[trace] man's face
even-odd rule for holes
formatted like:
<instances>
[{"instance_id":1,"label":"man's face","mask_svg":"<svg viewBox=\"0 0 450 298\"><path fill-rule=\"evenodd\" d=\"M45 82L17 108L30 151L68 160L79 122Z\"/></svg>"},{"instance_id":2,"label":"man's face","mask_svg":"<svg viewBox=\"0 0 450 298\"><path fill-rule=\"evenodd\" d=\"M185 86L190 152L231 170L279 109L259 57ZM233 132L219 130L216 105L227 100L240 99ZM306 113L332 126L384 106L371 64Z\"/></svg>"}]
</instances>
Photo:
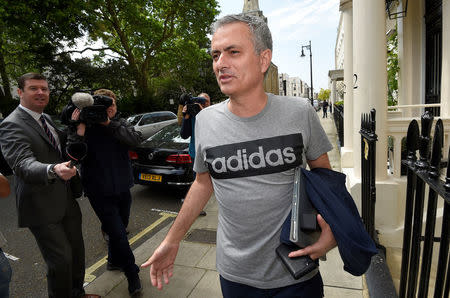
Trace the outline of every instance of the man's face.
<instances>
[{"instance_id":1,"label":"man's face","mask_svg":"<svg viewBox=\"0 0 450 298\"><path fill-rule=\"evenodd\" d=\"M252 40L250 30L246 24L241 22L237 22L221 26L212 37L211 52L213 60L213 69L215 73L217 81L222 92L231 97L243 95L252 91L260 85L262 85L264 74L268 67L267 62L263 63L262 56L256 54Z\"/></svg>"},{"instance_id":2,"label":"man's face","mask_svg":"<svg viewBox=\"0 0 450 298\"><path fill-rule=\"evenodd\" d=\"M20 99L20 103L25 107L33 111L38 113L42 113L49 101L49 95L50 93L47 81L41 80L30 79L25 81L25 85L22 91L19 87L18 92Z\"/></svg>"}]
</instances>

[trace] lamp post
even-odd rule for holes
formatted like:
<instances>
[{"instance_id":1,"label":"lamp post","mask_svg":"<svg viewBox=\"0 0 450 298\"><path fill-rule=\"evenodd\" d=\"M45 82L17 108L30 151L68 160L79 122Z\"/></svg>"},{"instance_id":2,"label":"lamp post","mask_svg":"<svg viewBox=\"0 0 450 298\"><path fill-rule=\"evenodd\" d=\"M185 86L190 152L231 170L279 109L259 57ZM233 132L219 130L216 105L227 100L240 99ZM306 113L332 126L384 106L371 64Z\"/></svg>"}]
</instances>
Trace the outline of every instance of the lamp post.
<instances>
[{"instance_id":1,"label":"lamp post","mask_svg":"<svg viewBox=\"0 0 450 298\"><path fill-rule=\"evenodd\" d=\"M313 91L313 80L312 63L312 56L311 41L309 41L309 45L302 46L301 55L301 57L305 57L304 50L304 48L308 49L310 52L310 67L311 85L311 95L310 99L311 101L311 105L313 105L314 94Z\"/></svg>"}]
</instances>

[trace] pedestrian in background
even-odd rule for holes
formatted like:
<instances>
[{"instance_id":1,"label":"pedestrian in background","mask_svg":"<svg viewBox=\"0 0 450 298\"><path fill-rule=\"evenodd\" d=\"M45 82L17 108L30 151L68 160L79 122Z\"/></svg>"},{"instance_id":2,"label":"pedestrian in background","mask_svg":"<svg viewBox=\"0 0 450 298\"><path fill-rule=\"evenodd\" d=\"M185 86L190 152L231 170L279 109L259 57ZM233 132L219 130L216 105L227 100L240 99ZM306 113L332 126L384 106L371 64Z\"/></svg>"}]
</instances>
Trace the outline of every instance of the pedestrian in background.
<instances>
[{"instance_id":1,"label":"pedestrian in background","mask_svg":"<svg viewBox=\"0 0 450 298\"><path fill-rule=\"evenodd\" d=\"M140 268L135 264L135 258L129 244L126 231L129 221L131 202L131 196L130 189L134 183L131 165L127 150L142 143L142 134L138 132L124 119L116 117L117 111L117 97L111 90L99 89L93 94L110 97L113 104L106 109L107 121L100 123L86 124L82 122L77 125L76 136L70 136L71 141L84 141L87 145L88 151L87 156L81 161L81 173L83 189L102 225L102 229L109 236L107 270L119 270L123 271L128 281L128 290L131 296L141 292L142 288L138 273ZM80 110L76 109L73 113L72 120L79 121Z\"/></svg>"},{"instance_id":2,"label":"pedestrian in background","mask_svg":"<svg viewBox=\"0 0 450 298\"><path fill-rule=\"evenodd\" d=\"M327 110L329 105L327 100L324 100L322 105L323 113L323 118L327 118Z\"/></svg>"},{"instance_id":3,"label":"pedestrian in background","mask_svg":"<svg viewBox=\"0 0 450 298\"><path fill-rule=\"evenodd\" d=\"M11 267L2 249L6 243L6 240L0 230L0 298L9 298L9 285L11 280L12 274ZM7 178L0 173L0 198L5 198L9 196L10 192L10 187Z\"/></svg>"},{"instance_id":4,"label":"pedestrian in background","mask_svg":"<svg viewBox=\"0 0 450 298\"><path fill-rule=\"evenodd\" d=\"M28 73L21 76L18 80L18 94L20 98L20 105L6 118L0 123L0 140L1 150L6 161L13 171L15 176L15 188L19 227L28 227L35 238L47 266L47 281L49 297L82 297L85 293L83 287L85 271L85 259L82 229L81 211L71 188L71 179L78 179L76 167L70 167L70 163L65 155L65 146L66 134L58 129L51 120L50 116L42 112L49 102L50 90L46 79L43 75L35 73Z\"/></svg>"},{"instance_id":5,"label":"pedestrian in background","mask_svg":"<svg viewBox=\"0 0 450 298\"><path fill-rule=\"evenodd\" d=\"M303 147L309 167L331 168L327 154L332 147L310 102L291 97L282 97L264 92L263 82L272 59L272 38L267 24L260 18L247 15L229 15L220 19L214 24L211 51L214 72L222 93L228 95L229 99L204 110L197 116L195 133L196 141L196 156L194 166L197 176L175 221L165 238L143 267L151 266L150 277L153 285L161 289L173 274L173 268L180 242L214 191L219 207L217 238L216 264L224 297L323 297L323 282L317 268L297 281L293 278L276 255L275 250L280 243L281 226L291 209L294 184L294 169L303 164ZM307 255L316 260L337 245L329 225L318 215L318 222L322 231L319 240L314 244L290 253L291 257Z\"/></svg>"}]
</instances>

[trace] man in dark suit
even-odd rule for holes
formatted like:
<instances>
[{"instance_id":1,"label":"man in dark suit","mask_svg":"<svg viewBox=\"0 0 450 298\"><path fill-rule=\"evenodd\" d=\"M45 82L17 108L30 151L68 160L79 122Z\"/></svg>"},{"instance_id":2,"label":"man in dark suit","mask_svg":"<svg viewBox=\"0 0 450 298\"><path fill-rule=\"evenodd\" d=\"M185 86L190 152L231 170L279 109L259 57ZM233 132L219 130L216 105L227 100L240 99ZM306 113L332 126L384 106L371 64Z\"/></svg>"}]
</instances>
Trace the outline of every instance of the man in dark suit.
<instances>
[{"instance_id":1,"label":"man in dark suit","mask_svg":"<svg viewBox=\"0 0 450 298\"><path fill-rule=\"evenodd\" d=\"M85 271L84 246L81 227L81 212L78 204L74 198L70 186L70 180L78 178L75 167L70 167L68 161L64 161L64 146L66 136L62 131L58 130L48 115L42 112L49 102L50 92L46 78L40 74L34 73L28 73L18 78L18 92L20 99L20 104L0 125L0 143L5 159L14 172L19 227L28 227L34 236L48 268L47 274L48 290L49 297L80 297L84 295L83 284Z\"/></svg>"}]
</instances>

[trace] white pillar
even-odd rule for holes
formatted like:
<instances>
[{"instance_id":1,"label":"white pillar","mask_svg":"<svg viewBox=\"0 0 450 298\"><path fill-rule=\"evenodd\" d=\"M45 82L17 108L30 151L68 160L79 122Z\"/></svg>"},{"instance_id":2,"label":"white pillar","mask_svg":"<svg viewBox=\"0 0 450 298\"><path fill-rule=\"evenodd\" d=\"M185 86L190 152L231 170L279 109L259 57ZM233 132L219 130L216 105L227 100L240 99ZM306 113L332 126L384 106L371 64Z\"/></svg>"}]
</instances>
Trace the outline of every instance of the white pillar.
<instances>
[{"instance_id":1,"label":"white pillar","mask_svg":"<svg viewBox=\"0 0 450 298\"><path fill-rule=\"evenodd\" d=\"M329 102L330 106L335 100L336 96L336 84L335 80L331 80L331 90L330 95Z\"/></svg>"},{"instance_id":2,"label":"white pillar","mask_svg":"<svg viewBox=\"0 0 450 298\"><path fill-rule=\"evenodd\" d=\"M353 2L353 26L354 56L353 71L357 76L356 87L354 90L354 119L353 123L354 141L354 162L355 176L360 177L361 165L361 160L360 136L359 132L360 126L361 113L369 113L372 108L376 108L376 132L378 136L378 140L376 148L376 180L385 180L387 176L387 139L385 130L387 118L387 98L386 41L386 28L385 1L361 0Z\"/></svg>"},{"instance_id":3,"label":"white pillar","mask_svg":"<svg viewBox=\"0 0 450 298\"><path fill-rule=\"evenodd\" d=\"M398 19L397 23L399 59L399 75L398 84L399 90L398 105L424 104L425 84L424 76L425 72L425 52L424 12L424 4L420 1L409 1L407 9L407 17ZM402 117L420 117L422 113L422 109L409 109L407 108L402 110Z\"/></svg>"},{"instance_id":4,"label":"white pillar","mask_svg":"<svg viewBox=\"0 0 450 298\"><path fill-rule=\"evenodd\" d=\"M343 15L344 31L344 82L345 86L344 103L344 147L341 148L341 168L348 168L353 167L353 105L354 107L353 98L353 15L352 2L350 1L341 5L340 9Z\"/></svg>"},{"instance_id":5,"label":"white pillar","mask_svg":"<svg viewBox=\"0 0 450 298\"><path fill-rule=\"evenodd\" d=\"M441 118L445 118L450 117L450 88L449 84L450 80L450 0L443 0L442 3L442 65L441 88Z\"/></svg>"}]
</instances>

